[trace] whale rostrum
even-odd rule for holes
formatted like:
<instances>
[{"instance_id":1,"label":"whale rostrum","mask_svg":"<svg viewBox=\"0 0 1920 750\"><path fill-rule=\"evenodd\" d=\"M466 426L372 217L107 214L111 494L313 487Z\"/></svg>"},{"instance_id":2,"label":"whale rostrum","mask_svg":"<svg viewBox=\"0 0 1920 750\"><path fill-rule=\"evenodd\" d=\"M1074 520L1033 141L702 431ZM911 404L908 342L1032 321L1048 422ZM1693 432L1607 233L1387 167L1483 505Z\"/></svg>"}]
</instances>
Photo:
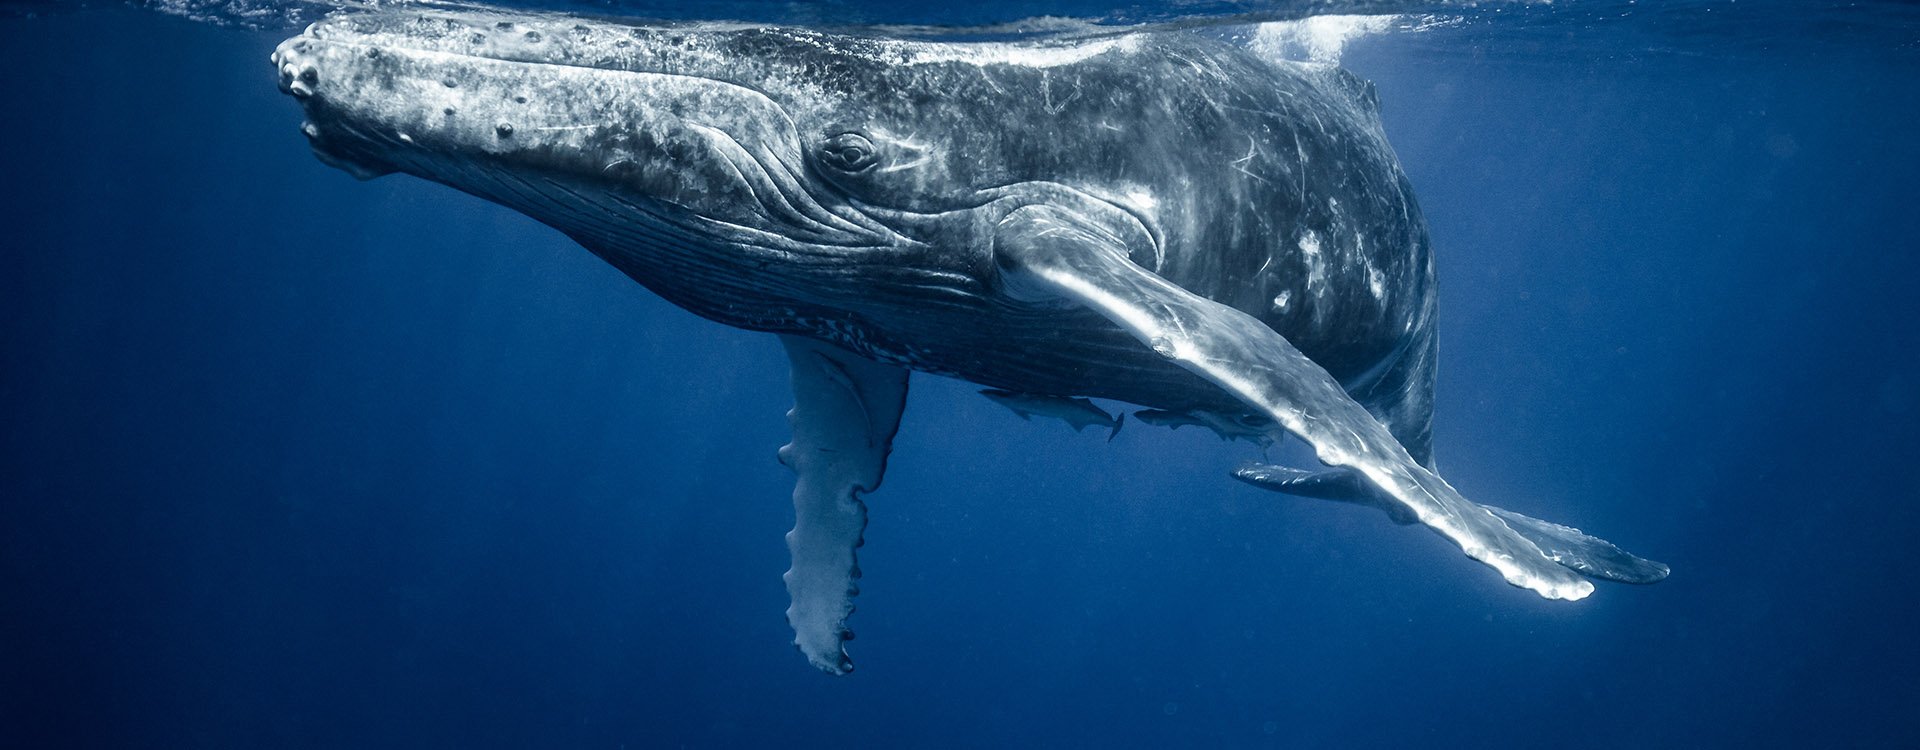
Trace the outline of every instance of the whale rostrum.
<instances>
[{"instance_id":1,"label":"whale rostrum","mask_svg":"<svg viewBox=\"0 0 1920 750\"><path fill-rule=\"evenodd\" d=\"M841 675L853 667L845 649L866 516L863 497L879 488L912 370L966 379L1015 411L1119 428L1119 420L1086 398L1135 403L1150 424L1199 424L1264 446L1289 434L1305 443L1324 467L1242 466L1236 477L1290 494L1363 503L1430 528L1513 584L1553 599L1579 600L1594 590L1590 578L1652 583L1668 571L1580 531L1470 502L1435 472L1431 449L1436 315L1433 259L1421 211L1382 130L1371 85L1336 67L1265 60L1222 40L1175 32L1009 43L933 43L740 25L629 26L557 16L379 12L333 17L282 43L273 56L282 89L299 101L315 155L363 179L402 171L512 208L561 231L651 291L711 321L779 335L793 366L793 440L779 455L797 475L788 616L798 647L818 669Z\"/></svg>"}]
</instances>

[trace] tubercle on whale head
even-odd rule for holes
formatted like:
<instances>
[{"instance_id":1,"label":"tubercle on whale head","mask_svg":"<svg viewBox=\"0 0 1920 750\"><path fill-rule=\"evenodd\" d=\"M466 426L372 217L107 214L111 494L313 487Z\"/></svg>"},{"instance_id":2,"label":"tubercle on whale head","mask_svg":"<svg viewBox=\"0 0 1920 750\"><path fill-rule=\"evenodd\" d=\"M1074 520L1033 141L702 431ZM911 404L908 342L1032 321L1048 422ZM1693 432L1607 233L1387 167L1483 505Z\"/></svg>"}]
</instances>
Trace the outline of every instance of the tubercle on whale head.
<instances>
[{"instance_id":1,"label":"tubercle on whale head","mask_svg":"<svg viewBox=\"0 0 1920 750\"><path fill-rule=\"evenodd\" d=\"M807 148L787 109L758 90L722 80L686 51L688 33L485 16L436 17L377 15L331 18L282 43L272 56L282 90L300 102L308 117L302 128L321 160L363 178L401 170L513 207L578 237L647 231L803 252L831 248L898 244L901 237L863 213L815 174Z\"/></svg>"},{"instance_id":2,"label":"tubercle on whale head","mask_svg":"<svg viewBox=\"0 0 1920 750\"><path fill-rule=\"evenodd\" d=\"M303 102L313 98L319 79L319 68L300 56L307 51L305 42L298 38L282 45L271 54L269 60L279 72L279 90ZM299 128L312 145L316 157L326 165L342 170L361 180L369 180L392 173L394 169L367 162L358 161L349 156L336 153L326 148L322 140L322 129L310 119L302 122Z\"/></svg>"}]
</instances>

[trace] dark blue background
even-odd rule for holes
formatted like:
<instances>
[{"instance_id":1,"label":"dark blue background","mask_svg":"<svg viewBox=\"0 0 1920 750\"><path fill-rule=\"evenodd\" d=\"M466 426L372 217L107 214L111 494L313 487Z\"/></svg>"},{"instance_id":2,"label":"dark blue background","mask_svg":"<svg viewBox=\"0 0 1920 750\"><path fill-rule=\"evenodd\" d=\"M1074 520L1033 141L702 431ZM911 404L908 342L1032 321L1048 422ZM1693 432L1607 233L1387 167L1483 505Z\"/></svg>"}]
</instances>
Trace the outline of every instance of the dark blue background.
<instances>
[{"instance_id":1,"label":"dark blue background","mask_svg":"<svg viewBox=\"0 0 1920 750\"><path fill-rule=\"evenodd\" d=\"M1568 43L1483 25L1361 42L1346 63L1378 83L1385 121L1433 225L1444 292L1438 451L1445 474L1471 498L1580 526L1675 567L1658 587L1606 586L1576 605L1515 591L1435 537L1356 508L1290 500L1231 482L1224 470L1253 451L1193 432L1129 428L1114 442L1015 417L955 382L918 376L886 486L873 497L851 678L823 677L792 650L783 617L790 476L772 457L786 438L784 360L772 338L716 327L659 301L552 232L508 211L409 177L358 183L311 158L265 58L284 32L245 32L116 10L0 23L0 173L6 193L0 280L0 745L19 747L510 747L1429 746L1594 747L1909 746L1920 733L1913 603L1920 396L1915 56L1840 40L1718 49L1710 38L1654 52L1641 34L1598 27Z\"/></svg>"}]
</instances>

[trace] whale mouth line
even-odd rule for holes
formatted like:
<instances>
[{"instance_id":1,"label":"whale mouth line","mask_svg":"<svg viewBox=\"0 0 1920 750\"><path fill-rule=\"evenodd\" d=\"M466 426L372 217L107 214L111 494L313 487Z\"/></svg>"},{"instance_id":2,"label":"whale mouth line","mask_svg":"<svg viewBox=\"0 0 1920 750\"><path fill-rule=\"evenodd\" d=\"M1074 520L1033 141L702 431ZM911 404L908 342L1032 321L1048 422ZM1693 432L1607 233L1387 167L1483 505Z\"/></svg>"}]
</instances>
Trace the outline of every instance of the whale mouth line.
<instances>
[{"instance_id":1,"label":"whale mouth line","mask_svg":"<svg viewBox=\"0 0 1920 750\"><path fill-rule=\"evenodd\" d=\"M316 124L310 120L304 120L299 128L308 139L311 150L317 160L326 166L341 170L358 180L367 181L395 173L397 169L378 160L355 155L338 147L343 143L352 143L336 138L323 138ZM342 128L351 132L356 137L367 140L390 141L378 134L367 133L349 125Z\"/></svg>"},{"instance_id":2,"label":"whale mouth line","mask_svg":"<svg viewBox=\"0 0 1920 750\"><path fill-rule=\"evenodd\" d=\"M312 153L323 165L340 170L361 181L368 181L393 173L398 170L370 161L363 161L334 151L323 145L317 143L312 146Z\"/></svg>"}]
</instances>

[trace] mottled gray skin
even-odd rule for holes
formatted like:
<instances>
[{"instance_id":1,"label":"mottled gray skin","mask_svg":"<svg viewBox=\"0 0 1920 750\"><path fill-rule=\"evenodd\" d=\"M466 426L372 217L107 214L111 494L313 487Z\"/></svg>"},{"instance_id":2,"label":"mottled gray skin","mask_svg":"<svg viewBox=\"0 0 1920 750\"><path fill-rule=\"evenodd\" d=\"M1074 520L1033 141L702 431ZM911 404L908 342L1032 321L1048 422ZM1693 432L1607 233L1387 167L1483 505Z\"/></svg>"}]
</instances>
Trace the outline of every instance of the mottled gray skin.
<instances>
[{"instance_id":1,"label":"mottled gray skin","mask_svg":"<svg viewBox=\"0 0 1920 750\"><path fill-rule=\"evenodd\" d=\"M878 488L905 399L908 369L951 375L1007 392L1005 399L1060 405L1088 395L1263 426L1304 439L1328 472L1250 465L1238 477L1291 494L1359 502L1431 528L1514 583L1555 599L1581 599L1593 590L1583 576L1650 583L1667 570L1567 527L1471 503L1432 471L1430 429L1434 355L1434 269L1418 207L1379 126L1370 86L1335 68L1263 61L1225 43L1182 34L1146 34L1073 44L949 45L867 39L774 28L636 28L558 19L469 15L361 15L323 21L275 51L282 88L304 104L306 132L320 158L364 178L401 170L501 203L559 229L664 298L720 323L781 334L794 371L793 441L779 455L797 474L788 618L809 661L830 674L852 670L844 648L866 518L860 495Z\"/></svg>"},{"instance_id":2,"label":"mottled gray skin","mask_svg":"<svg viewBox=\"0 0 1920 750\"><path fill-rule=\"evenodd\" d=\"M1434 306L1431 256L1419 210L1380 129L1369 86L1336 68L1266 62L1228 44L1184 34L1145 35L1093 44L1100 53L1055 52L1079 60L1042 67L1011 62L981 64L966 53L919 55L922 46L776 29L631 28L525 18L357 16L321 23L283 48L284 85L305 97L315 148L324 156L367 173L402 170L514 207L565 232L650 289L701 315L732 326L822 338L875 358L1010 391L1110 398L1158 408L1243 412L1245 408L1087 311L1018 303L995 293L991 228L1018 207L1041 202L1099 202L1131 214L1151 238L1134 260L1184 288L1252 314L1297 345L1387 422L1418 460L1428 461ZM854 225L825 227L785 216L766 194L752 196L694 155L669 166L709 180L664 186L717 196L703 202L651 203L643 147L697 140L677 131L645 128L626 89L649 85L613 71L643 71L723 84L697 94L717 107L681 115L763 149L751 156L784 184L779 193ZM856 174L822 165L821 147L842 133L859 133L873 144L879 160ZM771 247L737 228L687 219L685 214L731 202L707 216L798 241ZM555 205L567 201L591 203L593 212Z\"/></svg>"}]
</instances>

